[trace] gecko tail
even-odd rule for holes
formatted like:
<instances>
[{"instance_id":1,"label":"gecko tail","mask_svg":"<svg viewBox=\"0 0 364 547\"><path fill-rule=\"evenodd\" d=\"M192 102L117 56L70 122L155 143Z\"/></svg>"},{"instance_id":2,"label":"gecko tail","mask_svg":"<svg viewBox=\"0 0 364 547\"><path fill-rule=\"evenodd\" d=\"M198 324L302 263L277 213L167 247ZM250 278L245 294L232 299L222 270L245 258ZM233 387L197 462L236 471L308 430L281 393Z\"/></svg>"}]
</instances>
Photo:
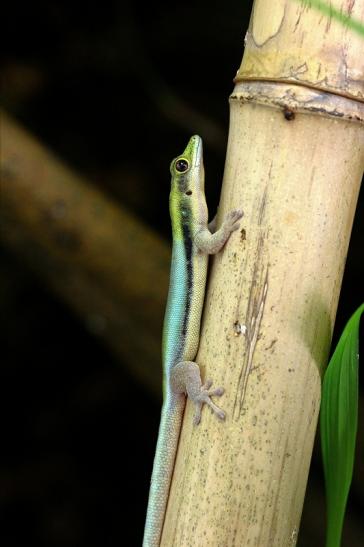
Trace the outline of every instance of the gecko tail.
<instances>
[{"instance_id":1,"label":"gecko tail","mask_svg":"<svg viewBox=\"0 0 364 547\"><path fill-rule=\"evenodd\" d=\"M182 395L173 395L172 397L168 397L163 404L157 444L153 467L147 512L143 542L143 547L159 547L161 539L170 488L178 445L185 403L185 397Z\"/></svg>"}]
</instances>

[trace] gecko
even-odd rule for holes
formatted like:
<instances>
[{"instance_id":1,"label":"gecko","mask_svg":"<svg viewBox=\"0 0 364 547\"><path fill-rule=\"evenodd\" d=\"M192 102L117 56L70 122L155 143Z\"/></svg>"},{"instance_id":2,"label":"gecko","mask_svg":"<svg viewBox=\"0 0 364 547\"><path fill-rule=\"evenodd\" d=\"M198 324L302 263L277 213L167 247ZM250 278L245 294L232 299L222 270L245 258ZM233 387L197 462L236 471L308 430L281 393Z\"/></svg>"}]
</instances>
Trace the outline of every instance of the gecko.
<instances>
[{"instance_id":1,"label":"gecko","mask_svg":"<svg viewBox=\"0 0 364 547\"><path fill-rule=\"evenodd\" d=\"M208 264L208 255L218 253L227 241L231 233L239 228L239 219L244 215L240 209L235 209L227 213L220 228L216 230L216 218L208 224L208 215L204 187L204 172L202 139L196 135L191 137L182 155L173 160L170 167L171 175L171 187L169 201L173 241L169 290L163 328L162 346L163 376L163 403L150 489L144 534L143 547L158 547L160 543L182 423L186 399L186 395L195 405L193 423L197 426L201 419L202 405L207 404L220 421L225 419L225 412L210 399L214 396L221 396L224 391L221 387L211 389L212 381L208 380L202 383L199 366L194 360L198 351L201 317L203 308Z\"/></svg>"}]
</instances>

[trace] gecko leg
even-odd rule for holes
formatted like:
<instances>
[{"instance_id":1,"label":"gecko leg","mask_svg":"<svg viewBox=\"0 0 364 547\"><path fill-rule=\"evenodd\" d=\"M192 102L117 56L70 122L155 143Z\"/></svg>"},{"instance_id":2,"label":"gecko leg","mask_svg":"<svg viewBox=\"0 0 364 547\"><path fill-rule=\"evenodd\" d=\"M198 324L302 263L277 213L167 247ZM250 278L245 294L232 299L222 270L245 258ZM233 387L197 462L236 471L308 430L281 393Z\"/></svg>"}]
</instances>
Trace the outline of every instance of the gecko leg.
<instances>
[{"instance_id":1,"label":"gecko leg","mask_svg":"<svg viewBox=\"0 0 364 547\"><path fill-rule=\"evenodd\" d=\"M234 209L225 215L225 218L220 228L216 232L216 217L208 226L204 225L198 225L194 235L193 240L198 249L203 252L209 254L215 254L220 251L232 232L237 230L239 227L239 221L243 215L243 211L239 209ZM210 226L214 231L212 234L210 231Z\"/></svg>"},{"instance_id":2,"label":"gecko leg","mask_svg":"<svg viewBox=\"0 0 364 547\"><path fill-rule=\"evenodd\" d=\"M194 361L181 361L174 366L172 370L171 381L172 390L176 393L185 393L195 405L194 425L200 424L202 407L205 403L210 407L216 416L221 420L225 420L225 412L212 402L211 396L220 396L224 393L224 389L220 387L211 390L212 380L207 380L205 384L202 384L199 366Z\"/></svg>"}]
</instances>

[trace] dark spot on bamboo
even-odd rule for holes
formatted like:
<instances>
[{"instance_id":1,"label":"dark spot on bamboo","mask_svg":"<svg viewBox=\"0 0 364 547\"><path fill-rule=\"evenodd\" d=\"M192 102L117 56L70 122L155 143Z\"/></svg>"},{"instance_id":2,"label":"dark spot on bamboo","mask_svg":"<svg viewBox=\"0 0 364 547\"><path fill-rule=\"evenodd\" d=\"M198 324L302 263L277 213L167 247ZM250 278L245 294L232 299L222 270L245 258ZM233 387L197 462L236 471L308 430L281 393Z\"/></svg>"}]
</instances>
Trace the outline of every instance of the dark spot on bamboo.
<instances>
[{"instance_id":1,"label":"dark spot on bamboo","mask_svg":"<svg viewBox=\"0 0 364 547\"><path fill-rule=\"evenodd\" d=\"M239 321L235 321L234 324L234 333L236 336L240 335L242 331L241 327L241 323L240 325Z\"/></svg>"},{"instance_id":2,"label":"dark spot on bamboo","mask_svg":"<svg viewBox=\"0 0 364 547\"><path fill-rule=\"evenodd\" d=\"M291 121L295 119L295 114L293 110L287 107L284 107L283 113L285 118L287 121Z\"/></svg>"},{"instance_id":3,"label":"dark spot on bamboo","mask_svg":"<svg viewBox=\"0 0 364 547\"><path fill-rule=\"evenodd\" d=\"M242 242L246 240L246 231L243 227L240 232L241 234L241 240Z\"/></svg>"},{"instance_id":4,"label":"dark spot on bamboo","mask_svg":"<svg viewBox=\"0 0 364 547\"><path fill-rule=\"evenodd\" d=\"M275 339L272 340L269 346L265 348L265 350L269 350L273 348L273 347L277 341L276 337Z\"/></svg>"}]
</instances>

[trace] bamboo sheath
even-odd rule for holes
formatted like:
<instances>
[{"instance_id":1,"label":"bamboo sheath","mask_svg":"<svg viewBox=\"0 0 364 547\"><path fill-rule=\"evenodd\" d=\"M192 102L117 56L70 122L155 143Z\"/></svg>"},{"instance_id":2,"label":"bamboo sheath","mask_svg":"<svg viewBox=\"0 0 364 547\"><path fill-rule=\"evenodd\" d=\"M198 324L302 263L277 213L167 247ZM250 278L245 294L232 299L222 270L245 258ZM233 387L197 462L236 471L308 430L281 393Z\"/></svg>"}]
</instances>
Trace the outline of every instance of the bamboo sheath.
<instances>
[{"instance_id":1,"label":"bamboo sheath","mask_svg":"<svg viewBox=\"0 0 364 547\"><path fill-rule=\"evenodd\" d=\"M219 402L227 413L226 423L220 423L205 408L199 428L192 425L193 407L187 404L161 544L165 546L290 546L296 544L320 403L321 375L327 359L358 192L364 166L363 91L363 42L333 21L306 5L281 1L269 4L263 0L255 2L248 32L244 57L231 98L230 127L219 219L231 208L242 207L245 213L240 230L231 237L223 252L214 258L207 292L198 358L203 377L225 387L225 394ZM364 2L351 2L352 13L364 20Z\"/></svg>"}]
</instances>

